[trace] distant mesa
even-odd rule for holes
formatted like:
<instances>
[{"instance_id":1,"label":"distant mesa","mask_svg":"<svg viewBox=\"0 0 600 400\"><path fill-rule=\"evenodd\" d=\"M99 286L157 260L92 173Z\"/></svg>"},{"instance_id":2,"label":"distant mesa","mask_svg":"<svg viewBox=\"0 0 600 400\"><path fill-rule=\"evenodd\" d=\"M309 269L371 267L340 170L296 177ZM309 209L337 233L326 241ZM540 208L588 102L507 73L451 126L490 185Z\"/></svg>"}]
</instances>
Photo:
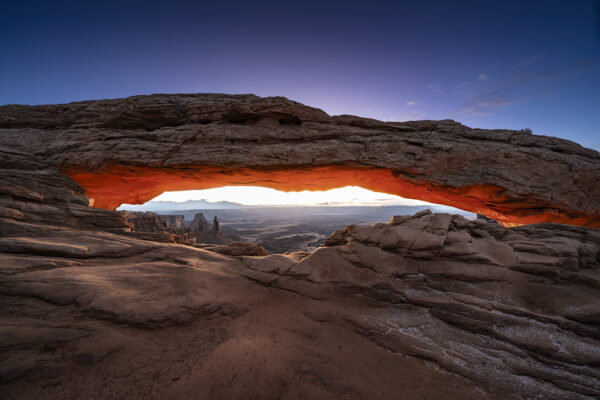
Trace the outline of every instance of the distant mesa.
<instances>
[{"instance_id":1,"label":"distant mesa","mask_svg":"<svg viewBox=\"0 0 600 400\"><path fill-rule=\"evenodd\" d=\"M119 207L118 210L139 211L167 211L190 210L224 209L231 209L247 207L238 203L226 201L212 202L204 200L189 200L184 202L160 201L149 201L143 204L136 205L134 204L124 204Z\"/></svg>"}]
</instances>

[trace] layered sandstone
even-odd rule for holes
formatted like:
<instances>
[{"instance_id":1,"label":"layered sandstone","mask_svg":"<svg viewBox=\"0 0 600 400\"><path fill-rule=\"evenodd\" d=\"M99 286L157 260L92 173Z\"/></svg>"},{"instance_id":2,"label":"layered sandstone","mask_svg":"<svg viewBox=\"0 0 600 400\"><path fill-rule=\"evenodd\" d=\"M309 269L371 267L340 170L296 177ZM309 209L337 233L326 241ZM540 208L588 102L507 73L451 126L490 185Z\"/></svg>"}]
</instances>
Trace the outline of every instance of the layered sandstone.
<instances>
[{"instance_id":1,"label":"layered sandstone","mask_svg":"<svg viewBox=\"0 0 600 400\"><path fill-rule=\"evenodd\" d=\"M248 95L189 94L140 96L114 100L91 101L49 106L0 106L0 144L33 154L37 159L58 167L84 187L97 208L114 208L123 203L142 203L167 190L201 189L229 185L255 185L287 190L319 190L348 185L358 185L369 189L453 206L486 215L506 224L557 222L594 227L600 227L600 154L568 141L519 131L472 129L450 120L440 121L384 122L352 116L329 116L322 111L280 97L264 98Z\"/></svg>"},{"instance_id":2,"label":"layered sandstone","mask_svg":"<svg viewBox=\"0 0 600 400\"><path fill-rule=\"evenodd\" d=\"M398 216L385 223L368 226L349 226L331 235L324 246L300 261L274 256L265 259L247 258L245 276L267 285L293 291L326 302L337 296L361 299L365 308L349 310L336 310L336 314L319 315L324 320L343 320L359 332L390 352L428 360L444 370L471 379L500 393L513 393L522 398L569 399L600 397L600 231L557 224L541 224L509 229L483 220L469 221L459 215L433 214L427 210L412 216Z\"/></svg>"},{"instance_id":3,"label":"layered sandstone","mask_svg":"<svg viewBox=\"0 0 600 400\"><path fill-rule=\"evenodd\" d=\"M348 117L333 117L283 99L261 99L250 96L194 95L147 97L34 108L2 107L2 144L14 141L18 148L0 147L0 397L10 399L64 398L209 399L380 399L415 398L438 399L595 399L600 395L600 230L553 223L508 228L483 220L470 221L458 216L424 212L371 226L349 226L332 234L318 251L268 255L258 246L235 243L197 247L136 237L124 213L90 206L83 187L61 172L77 165L91 180L82 186L103 196L143 195L173 184L247 183L262 176L265 185L327 185L326 177L375 185L409 182L429 195L448 197L453 180L459 201L476 201L505 218L571 218L567 222L593 225L598 217L597 154L561 140L501 131L484 133L449 122L419 122L395 125ZM415 149L412 175L402 162L409 149ZM480 167L493 152L497 156L496 171ZM213 161L205 177L193 160ZM479 179L480 191L460 192L471 180ZM500 193L489 191L489 181L505 189ZM179 133L197 132L183 142ZM555 206L553 214L543 210L550 204ZM426 185L423 172L433 176ZM447 143L451 150L434 149Z\"/></svg>"},{"instance_id":4,"label":"layered sandstone","mask_svg":"<svg viewBox=\"0 0 600 400\"><path fill-rule=\"evenodd\" d=\"M89 207L90 201L84 194L84 189L54 167L38 161L30 154L9 148L0 147L0 236L25 234L24 235L38 234L40 231L91 228L119 232L129 231L130 227L123 215L117 212Z\"/></svg>"}]
</instances>

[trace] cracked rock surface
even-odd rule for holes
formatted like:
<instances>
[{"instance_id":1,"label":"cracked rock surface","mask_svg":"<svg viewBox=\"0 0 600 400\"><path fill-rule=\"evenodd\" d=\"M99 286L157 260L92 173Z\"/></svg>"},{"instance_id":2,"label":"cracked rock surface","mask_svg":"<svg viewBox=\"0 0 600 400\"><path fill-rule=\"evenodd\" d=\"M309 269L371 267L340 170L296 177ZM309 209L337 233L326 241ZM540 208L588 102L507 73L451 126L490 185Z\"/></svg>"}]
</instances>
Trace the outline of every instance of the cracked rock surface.
<instances>
[{"instance_id":1,"label":"cracked rock surface","mask_svg":"<svg viewBox=\"0 0 600 400\"><path fill-rule=\"evenodd\" d=\"M586 398L600 395L600 332L598 328L600 304L600 231L555 224L542 224L509 229L483 220L469 221L458 215L433 214L427 210L412 216L393 217L387 224L382 223L371 226L350 226L331 235L326 245L300 261L272 271L247 263L254 272L250 277L274 287L280 287L326 301L332 297L347 296L360 298L371 307L368 312L342 311L337 315L353 325L356 330L390 351L425 359L452 373L529 398L535 398L543 392L542 398Z\"/></svg>"}]
</instances>

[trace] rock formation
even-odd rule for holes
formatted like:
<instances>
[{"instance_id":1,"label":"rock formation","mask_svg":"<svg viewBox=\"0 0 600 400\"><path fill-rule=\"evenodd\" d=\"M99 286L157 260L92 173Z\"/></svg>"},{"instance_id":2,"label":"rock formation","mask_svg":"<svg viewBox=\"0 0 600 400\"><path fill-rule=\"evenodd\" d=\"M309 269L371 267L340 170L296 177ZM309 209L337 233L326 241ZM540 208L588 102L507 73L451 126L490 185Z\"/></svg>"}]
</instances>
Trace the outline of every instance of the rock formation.
<instances>
[{"instance_id":1,"label":"rock formation","mask_svg":"<svg viewBox=\"0 0 600 400\"><path fill-rule=\"evenodd\" d=\"M349 226L333 233L315 253L265 254L257 247L233 244L203 246L214 251L137 237L124 213L91 207L83 187L62 173L78 166L91 180L83 185L109 203L109 187L119 203L123 192L143 196L179 181L194 184L257 179L259 170L279 185L293 185L312 175L315 185L330 173L341 173L336 179L377 184L394 182L376 172L394 165L393 179L450 199L478 202L487 215L502 216L504 222L551 219L592 226L598 221L597 154L564 141L499 131L485 133L448 122L423 122L393 125L351 117L333 117L282 99L260 99L252 96L188 95L146 97L33 108L14 106L1 108L1 142L18 146L0 150L0 399L64 398L209 399L398 399L595 399L600 395L600 229L551 223L508 228L483 220L468 221L458 216L423 212L371 226ZM185 158L223 164L207 181L198 181L200 166L181 161ZM414 153L412 172L401 164L409 150ZM498 159L489 169L479 168L492 152ZM477 190L463 191L475 179L481 179ZM557 172L573 179L560 186ZM304 176L294 181L278 180L283 176ZM504 192L490 191L492 182ZM124 183L135 183L130 193ZM317 146L307 144L311 134ZM166 225L180 226L176 218ZM86 132L91 142L82 145Z\"/></svg>"},{"instance_id":2,"label":"rock formation","mask_svg":"<svg viewBox=\"0 0 600 400\"><path fill-rule=\"evenodd\" d=\"M167 222L159 215L153 212L135 212L125 211L124 214L128 221L132 226L133 230L137 231L146 232L160 231L165 232L168 230Z\"/></svg>"},{"instance_id":3,"label":"rock formation","mask_svg":"<svg viewBox=\"0 0 600 400\"><path fill-rule=\"evenodd\" d=\"M318 190L351 185L452 206L485 215L505 224L556 222L600 228L600 154L568 141L519 131L471 129L453 121L382 122L348 115L330 116L321 111L280 97L262 98L250 95L188 94L140 96L114 100L91 101L49 106L0 106L0 144L34 155L37 160L56 166L84 187L97 208L115 208L123 203L142 203L167 190L201 189L236 184L251 184L285 190Z\"/></svg>"},{"instance_id":4,"label":"rock formation","mask_svg":"<svg viewBox=\"0 0 600 400\"><path fill-rule=\"evenodd\" d=\"M183 231L189 229L186 223L183 215L161 215L161 217L166 223L169 230L174 231Z\"/></svg>"},{"instance_id":5,"label":"rock formation","mask_svg":"<svg viewBox=\"0 0 600 400\"><path fill-rule=\"evenodd\" d=\"M193 220L190 225L190 227L198 237L202 237L208 234L212 228L206 219L203 213L196 213Z\"/></svg>"},{"instance_id":6,"label":"rock formation","mask_svg":"<svg viewBox=\"0 0 600 400\"><path fill-rule=\"evenodd\" d=\"M217 224L217 229L215 232L215 224L211 225L205 218L203 213L196 213L190 227L193 231L196 237L196 242L199 243L222 244L228 243L230 241L221 234ZM217 219L216 215L214 221L217 222Z\"/></svg>"},{"instance_id":7,"label":"rock formation","mask_svg":"<svg viewBox=\"0 0 600 400\"><path fill-rule=\"evenodd\" d=\"M132 227L130 234L144 239L167 242L187 244L194 244L196 241L196 237L193 231L187 227L183 215L159 215L153 212L136 212L126 211L124 214L128 222Z\"/></svg>"}]
</instances>

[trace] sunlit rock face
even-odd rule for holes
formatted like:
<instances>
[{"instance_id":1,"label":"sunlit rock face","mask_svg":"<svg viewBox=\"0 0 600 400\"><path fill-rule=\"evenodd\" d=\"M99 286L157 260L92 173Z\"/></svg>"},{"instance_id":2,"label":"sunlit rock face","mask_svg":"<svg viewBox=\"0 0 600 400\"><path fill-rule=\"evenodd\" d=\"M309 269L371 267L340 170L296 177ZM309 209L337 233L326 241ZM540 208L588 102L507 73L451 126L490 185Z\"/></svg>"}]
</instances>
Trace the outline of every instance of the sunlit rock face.
<instances>
[{"instance_id":1,"label":"sunlit rock face","mask_svg":"<svg viewBox=\"0 0 600 400\"><path fill-rule=\"evenodd\" d=\"M374 341L390 352L426 359L443 369L495 388L507 397L524 398L582 399L600 395L600 354L598 321L600 277L600 230L556 224L536 224L509 229L485 220L470 221L458 215L434 214L427 209L412 216L395 216L389 222L365 226L351 225L332 234L322 247L298 262L274 264L275 257L245 260L248 270L243 273L251 279L329 302L334 293L346 298L357 297L377 305L368 311L339 311L336 317L351 323L358 332Z\"/></svg>"},{"instance_id":2,"label":"sunlit rock face","mask_svg":"<svg viewBox=\"0 0 600 400\"><path fill-rule=\"evenodd\" d=\"M322 111L280 97L262 98L251 95L196 94L137 96L124 99L93 101L47 106L0 106L0 144L35 154L41 160L58 167L85 188L95 207L114 209L123 203L140 204L166 191L208 188L240 184L271 187L282 190L322 190L349 185L357 185L372 190L449 205L488 216L506 224L557 222L593 227L600 227L600 154L568 141L516 131L472 129L450 120L438 121L384 122L352 116L330 116Z\"/></svg>"}]
</instances>

